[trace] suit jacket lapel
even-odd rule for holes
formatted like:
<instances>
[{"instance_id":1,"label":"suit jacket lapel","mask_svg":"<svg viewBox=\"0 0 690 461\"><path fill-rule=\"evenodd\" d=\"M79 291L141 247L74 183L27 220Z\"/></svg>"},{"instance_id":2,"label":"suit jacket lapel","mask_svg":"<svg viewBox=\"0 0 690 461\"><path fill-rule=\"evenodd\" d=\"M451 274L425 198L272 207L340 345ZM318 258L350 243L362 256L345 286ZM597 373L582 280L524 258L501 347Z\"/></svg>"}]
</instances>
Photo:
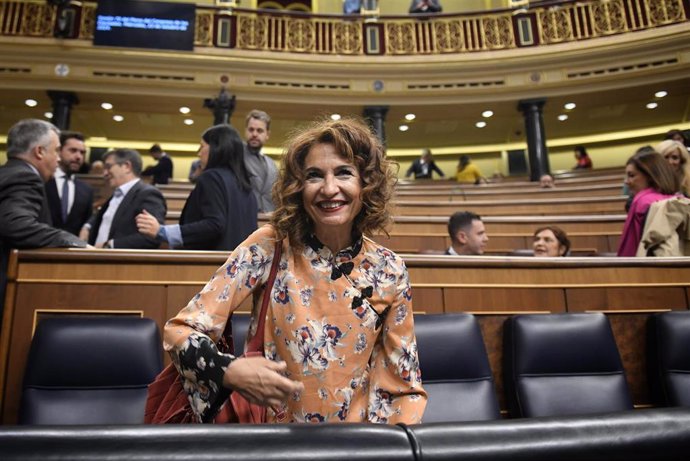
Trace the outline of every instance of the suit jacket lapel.
<instances>
[{"instance_id":1,"label":"suit jacket lapel","mask_svg":"<svg viewBox=\"0 0 690 461\"><path fill-rule=\"evenodd\" d=\"M60 199L58 194L56 182L55 178L51 178L45 185L46 190L46 194L48 205L53 222L52 224L60 228L64 223L62 223L61 213L53 213L53 210L60 209Z\"/></svg>"},{"instance_id":2,"label":"suit jacket lapel","mask_svg":"<svg viewBox=\"0 0 690 461\"><path fill-rule=\"evenodd\" d=\"M111 226L109 235L109 239L112 238L113 233L117 226L121 221L129 206L134 202L135 198L142 186L139 180L129 191L123 198L113 218Z\"/></svg>"}]
</instances>

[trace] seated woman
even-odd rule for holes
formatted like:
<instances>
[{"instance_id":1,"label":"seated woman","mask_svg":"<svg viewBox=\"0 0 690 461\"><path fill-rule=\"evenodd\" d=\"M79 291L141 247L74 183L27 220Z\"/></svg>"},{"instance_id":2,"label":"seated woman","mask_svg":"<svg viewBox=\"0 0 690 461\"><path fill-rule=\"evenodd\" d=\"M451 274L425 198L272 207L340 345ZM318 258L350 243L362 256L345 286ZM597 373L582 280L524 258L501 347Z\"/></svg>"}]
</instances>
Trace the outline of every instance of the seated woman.
<instances>
[{"instance_id":1,"label":"seated woman","mask_svg":"<svg viewBox=\"0 0 690 461\"><path fill-rule=\"evenodd\" d=\"M690 157L687 150L684 145L677 141L671 140L666 140L655 146L655 151L661 154L671 166L679 179L681 189L679 190L683 195L690 196Z\"/></svg>"},{"instance_id":2,"label":"seated woman","mask_svg":"<svg viewBox=\"0 0 690 461\"><path fill-rule=\"evenodd\" d=\"M585 147L580 145L574 147L574 154L577 162L573 169L592 169L592 162L589 156Z\"/></svg>"},{"instance_id":3,"label":"seated woman","mask_svg":"<svg viewBox=\"0 0 690 461\"><path fill-rule=\"evenodd\" d=\"M680 188L679 179L669 164L660 153L646 149L642 149L630 158L626 164L626 174L625 183L633 197L623 229L617 254L619 256L635 256L641 239L647 213L651 204L657 201L670 198L677 194Z\"/></svg>"},{"instance_id":4,"label":"seated woman","mask_svg":"<svg viewBox=\"0 0 690 461\"><path fill-rule=\"evenodd\" d=\"M258 210L256 200L251 190L249 175L245 167L243 156L243 144L237 131L228 124L212 126L202 134L198 155L200 159L203 172L198 176L196 184L186 201L178 224L161 226L148 212L144 211L136 217L139 232L166 242L170 248L181 248L195 250L231 251L257 228L257 218Z\"/></svg>"},{"instance_id":5,"label":"seated woman","mask_svg":"<svg viewBox=\"0 0 690 461\"><path fill-rule=\"evenodd\" d=\"M202 290L165 326L164 345L184 379L190 401L199 421L211 421L230 391L239 393L253 403L265 406L268 422L325 422L420 423L428 399L422 385L415 337L409 277L403 260L367 237L380 231L390 223L395 172L378 139L361 120L326 121L315 124L289 141L273 196L277 205L270 222L240 244ZM216 346L230 314L254 294L250 335L257 334L262 296L269 296L263 332L263 357L238 357L220 352ZM282 251L272 291L263 292L278 244Z\"/></svg>"},{"instance_id":6,"label":"seated woman","mask_svg":"<svg viewBox=\"0 0 690 461\"><path fill-rule=\"evenodd\" d=\"M464 154L460 156L457 169L456 177L457 183L463 183L478 184L487 182L478 167L471 162L469 156Z\"/></svg>"},{"instance_id":7,"label":"seated woman","mask_svg":"<svg viewBox=\"0 0 690 461\"><path fill-rule=\"evenodd\" d=\"M556 226L545 226L539 228L534 232L533 239L533 249L535 257L563 257L569 254L571 243L566 234L563 230Z\"/></svg>"}]
</instances>

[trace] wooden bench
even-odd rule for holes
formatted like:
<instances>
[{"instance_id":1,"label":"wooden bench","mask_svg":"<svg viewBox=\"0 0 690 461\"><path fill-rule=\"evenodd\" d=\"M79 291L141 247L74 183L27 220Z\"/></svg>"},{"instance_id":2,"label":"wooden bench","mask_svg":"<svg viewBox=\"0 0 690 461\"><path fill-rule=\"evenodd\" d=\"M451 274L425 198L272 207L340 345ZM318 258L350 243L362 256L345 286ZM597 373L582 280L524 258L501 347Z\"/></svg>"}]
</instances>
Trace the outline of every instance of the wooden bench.
<instances>
[{"instance_id":1,"label":"wooden bench","mask_svg":"<svg viewBox=\"0 0 690 461\"><path fill-rule=\"evenodd\" d=\"M559 214L563 215L608 214L620 212L624 210L626 199L623 195L612 197L596 197L545 199L528 199L493 201L468 200L463 202L404 201L400 200L395 200L395 214L405 216L444 216L448 217L457 211L465 210L472 211L482 216L548 215Z\"/></svg>"},{"instance_id":2,"label":"wooden bench","mask_svg":"<svg viewBox=\"0 0 690 461\"><path fill-rule=\"evenodd\" d=\"M531 258L422 256L403 255L410 273L415 310L419 313L472 312L479 318L500 396L501 374L502 323L508 315L528 313L603 311L609 316L624 362L636 405L643 406L648 404L644 354L645 320L650 313L665 310L687 310L690 297L690 258L555 258L548 260ZM48 316L77 315L132 315L152 318L161 326L191 299L229 255L218 252L111 250L107 251L54 249L13 252L10 263L9 280L0 346L0 373L2 422L7 424L16 422L24 368L32 333L37 322Z\"/></svg>"},{"instance_id":3,"label":"wooden bench","mask_svg":"<svg viewBox=\"0 0 690 461\"><path fill-rule=\"evenodd\" d=\"M529 189L539 187L538 183L526 180L524 181L496 181L485 184L478 185L463 183L458 183L453 180L417 180L415 181L401 181L396 186L396 190L453 190L458 188L469 189L502 189L506 191L525 188ZM556 179L556 188L567 186L579 186L583 189L595 185L618 185L622 188L624 176L622 171L620 174L612 174L581 177L570 177L562 179Z\"/></svg>"},{"instance_id":4,"label":"wooden bench","mask_svg":"<svg viewBox=\"0 0 690 461\"><path fill-rule=\"evenodd\" d=\"M422 200L459 202L473 200L492 200L497 201L521 199L549 199L603 196L620 196L622 191L621 184L605 185L595 185L584 188L571 186L551 189L533 188L523 188L511 190L495 189L486 189L479 187L472 189L467 188L457 189L450 191L418 190L400 190L396 192L396 200Z\"/></svg>"}]
</instances>

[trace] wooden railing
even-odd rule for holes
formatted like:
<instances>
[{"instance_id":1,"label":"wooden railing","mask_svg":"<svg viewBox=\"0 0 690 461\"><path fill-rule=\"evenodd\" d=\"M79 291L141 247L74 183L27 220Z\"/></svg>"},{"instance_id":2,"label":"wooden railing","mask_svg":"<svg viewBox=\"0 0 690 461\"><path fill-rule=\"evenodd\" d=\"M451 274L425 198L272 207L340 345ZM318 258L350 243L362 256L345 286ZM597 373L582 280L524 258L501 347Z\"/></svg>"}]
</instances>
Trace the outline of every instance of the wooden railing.
<instances>
[{"instance_id":1,"label":"wooden railing","mask_svg":"<svg viewBox=\"0 0 690 461\"><path fill-rule=\"evenodd\" d=\"M686 0L585 0L576 2L566 1L553 2L522 10L500 10L475 13L427 16L363 17L357 16L319 15L282 11L198 6L196 10L195 43L196 47L207 47L323 55L362 56L397 56L453 54L501 50L578 41L654 28L688 21L690 7ZM58 10L43 0L0 0L0 35L35 37L53 37ZM92 40L95 23L96 4L91 2L76 3L61 7L71 9L75 23L65 38Z\"/></svg>"}]
</instances>

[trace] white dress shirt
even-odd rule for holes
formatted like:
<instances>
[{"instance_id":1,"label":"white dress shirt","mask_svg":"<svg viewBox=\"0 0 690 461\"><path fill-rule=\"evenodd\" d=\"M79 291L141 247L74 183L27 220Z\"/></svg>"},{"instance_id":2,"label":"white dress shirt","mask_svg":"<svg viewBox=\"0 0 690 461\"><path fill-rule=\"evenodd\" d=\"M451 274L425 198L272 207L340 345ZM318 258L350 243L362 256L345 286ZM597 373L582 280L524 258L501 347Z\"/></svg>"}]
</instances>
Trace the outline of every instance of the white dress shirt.
<instances>
[{"instance_id":1,"label":"white dress shirt","mask_svg":"<svg viewBox=\"0 0 690 461\"><path fill-rule=\"evenodd\" d=\"M112 197L104 214L100 225L95 243L97 245L108 241L113 219L117 211L117 210L127 194L136 183L141 179L136 178L135 179L124 184L115 189Z\"/></svg>"}]
</instances>

